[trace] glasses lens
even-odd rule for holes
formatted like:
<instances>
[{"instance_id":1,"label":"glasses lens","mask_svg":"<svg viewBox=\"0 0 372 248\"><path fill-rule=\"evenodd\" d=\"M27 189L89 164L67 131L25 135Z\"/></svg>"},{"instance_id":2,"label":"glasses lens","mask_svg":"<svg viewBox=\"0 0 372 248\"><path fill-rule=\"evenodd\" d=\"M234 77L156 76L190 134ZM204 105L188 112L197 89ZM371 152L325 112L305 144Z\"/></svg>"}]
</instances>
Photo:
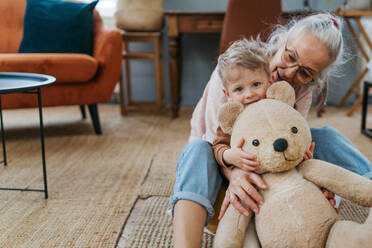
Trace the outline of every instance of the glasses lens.
<instances>
[{"instance_id":1,"label":"glasses lens","mask_svg":"<svg viewBox=\"0 0 372 248\"><path fill-rule=\"evenodd\" d=\"M304 68L300 67L297 72L296 75L298 81L301 82L305 83L309 82L313 80L312 76L310 72Z\"/></svg>"}]
</instances>

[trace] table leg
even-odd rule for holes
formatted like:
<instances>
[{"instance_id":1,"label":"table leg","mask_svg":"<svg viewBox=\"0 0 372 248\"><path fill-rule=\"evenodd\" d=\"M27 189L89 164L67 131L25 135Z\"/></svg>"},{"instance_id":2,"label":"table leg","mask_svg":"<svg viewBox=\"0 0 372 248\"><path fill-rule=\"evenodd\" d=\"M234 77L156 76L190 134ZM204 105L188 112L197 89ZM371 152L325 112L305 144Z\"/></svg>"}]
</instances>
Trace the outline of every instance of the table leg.
<instances>
[{"instance_id":1,"label":"table leg","mask_svg":"<svg viewBox=\"0 0 372 248\"><path fill-rule=\"evenodd\" d=\"M42 161L43 169L44 187L45 199L48 199L47 179L46 165L45 158L45 153L44 134L43 122L42 109L41 90L39 87L37 91L38 97L39 116L40 124L40 133L41 143Z\"/></svg>"},{"instance_id":2,"label":"table leg","mask_svg":"<svg viewBox=\"0 0 372 248\"><path fill-rule=\"evenodd\" d=\"M5 142L5 138L3 122L2 108L1 95L0 97L0 114L1 130L2 147L3 151L3 159L5 160L3 160L5 167L7 164L6 149Z\"/></svg>"},{"instance_id":3,"label":"table leg","mask_svg":"<svg viewBox=\"0 0 372 248\"><path fill-rule=\"evenodd\" d=\"M179 106L180 102L180 62L179 64L180 52L179 38L178 36L176 37L168 37L170 38L169 43L169 48L170 60L169 64L170 76L171 83L172 99L172 117L174 118L178 117Z\"/></svg>"}]
</instances>

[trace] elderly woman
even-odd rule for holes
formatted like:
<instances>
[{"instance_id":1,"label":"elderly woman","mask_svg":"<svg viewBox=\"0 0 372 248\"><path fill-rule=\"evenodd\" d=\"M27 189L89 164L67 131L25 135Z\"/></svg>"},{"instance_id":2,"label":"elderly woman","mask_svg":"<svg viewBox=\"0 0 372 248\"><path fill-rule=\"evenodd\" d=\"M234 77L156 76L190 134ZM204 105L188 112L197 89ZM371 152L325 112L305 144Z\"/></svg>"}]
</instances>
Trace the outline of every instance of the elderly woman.
<instances>
[{"instance_id":1,"label":"elderly woman","mask_svg":"<svg viewBox=\"0 0 372 248\"><path fill-rule=\"evenodd\" d=\"M220 173L213 153L211 144L215 138L218 125L217 114L219 108L226 100L222 90L222 83L216 69L215 69L201 99L197 105L192 117L190 141L181 154L178 162L176 182L174 188L174 194L171 198L171 205L174 218L174 247L200 247L203 227L214 214L213 205L222 182L223 177ZM274 81L286 80L294 87L296 94L296 107L305 118L311 106L312 96L312 91L318 87L325 96L326 90L327 76L331 69L342 61L343 50L342 23L338 18L328 14L316 14L297 21L292 21L286 26L278 26L269 39L267 46L271 56L270 65L271 75ZM311 128L312 139L316 144L314 154L314 158L330 162L372 179L372 164L346 138L333 128L329 127ZM234 167L223 171L224 175L230 182L228 189L230 198L225 196L223 208L230 203L241 212L246 215L250 213L240 204L240 200L253 211L258 212L257 202L263 202L263 197L259 194L254 185L263 190L267 187L260 176L252 172L246 172Z\"/></svg>"}]
</instances>

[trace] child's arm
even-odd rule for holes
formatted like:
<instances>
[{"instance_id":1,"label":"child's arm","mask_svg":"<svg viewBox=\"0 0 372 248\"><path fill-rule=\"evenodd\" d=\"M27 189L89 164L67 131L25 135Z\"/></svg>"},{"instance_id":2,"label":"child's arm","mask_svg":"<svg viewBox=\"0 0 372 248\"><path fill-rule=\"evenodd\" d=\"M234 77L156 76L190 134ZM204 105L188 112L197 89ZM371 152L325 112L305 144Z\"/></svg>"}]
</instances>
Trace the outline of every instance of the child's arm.
<instances>
[{"instance_id":1,"label":"child's arm","mask_svg":"<svg viewBox=\"0 0 372 248\"><path fill-rule=\"evenodd\" d=\"M246 171L253 171L257 169L259 165L259 162L255 159L257 159L255 155L250 155L243 151L242 148L244 144L244 139L242 138L239 143L237 147L234 147L227 150L222 154L224 162L238 167Z\"/></svg>"},{"instance_id":2,"label":"child's arm","mask_svg":"<svg viewBox=\"0 0 372 248\"><path fill-rule=\"evenodd\" d=\"M256 156L250 155L243 151L242 147L244 143L244 139L242 139L238 146L233 148L230 147L230 141L231 135L223 133L222 129L219 127L217 130L217 137L213 144L213 149L217 162L222 166L226 168L230 168L232 166L236 166L246 171L252 171L256 170L259 164L256 160Z\"/></svg>"}]
</instances>

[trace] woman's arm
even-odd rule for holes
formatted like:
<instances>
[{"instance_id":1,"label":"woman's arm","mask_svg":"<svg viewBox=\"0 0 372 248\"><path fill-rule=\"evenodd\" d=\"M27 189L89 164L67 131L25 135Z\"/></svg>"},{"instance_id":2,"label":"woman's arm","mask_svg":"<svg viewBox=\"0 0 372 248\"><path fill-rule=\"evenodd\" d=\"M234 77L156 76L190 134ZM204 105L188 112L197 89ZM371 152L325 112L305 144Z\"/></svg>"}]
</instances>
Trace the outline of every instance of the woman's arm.
<instances>
[{"instance_id":1,"label":"woman's arm","mask_svg":"<svg viewBox=\"0 0 372 248\"><path fill-rule=\"evenodd\" d=\"M255 185L262 190L266 190L267 186L261 176L253 172L247 172L237 167L233 167L232 169L226 168L222 168L222 171L226 178L230 181L229 186L226 192L224 200L220 210L219 219L222 218L230 203L240 212L245 215L249 217L249 211L243 205L243 204L256 213L258 213L259 209L257 203L262 204L264 200L261 194L256 190Z\"/></svg>"}]
</instances>

